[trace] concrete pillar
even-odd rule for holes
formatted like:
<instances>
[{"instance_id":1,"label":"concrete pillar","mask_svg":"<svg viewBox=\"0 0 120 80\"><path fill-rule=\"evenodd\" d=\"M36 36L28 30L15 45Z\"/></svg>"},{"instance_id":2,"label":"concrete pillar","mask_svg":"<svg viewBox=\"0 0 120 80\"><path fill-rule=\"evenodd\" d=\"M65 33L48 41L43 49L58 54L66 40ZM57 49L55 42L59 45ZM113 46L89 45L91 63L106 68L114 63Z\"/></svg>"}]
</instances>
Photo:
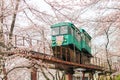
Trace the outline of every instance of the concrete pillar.
<instances>
[{"instance_id":1,"label":"concrete pillar","mask_svg":"<svg viewBox=\"0 0 120 80\"><path fill-rule=\"evenodd\" d=\"M68 69L70 70L66 70L65 79L66 80L73 80L73 76L74 72L73 69Z\"/></svg>"},{"instance_id":2,"label":"concrete pillar","mask_svg":"<svg viewBox=\"0 0 120 80\"><path fill-rule=\"evenodd\" d=\"M90 80L94 80L94 72L90 72L89 75Z\"/></svg>"},{"instance_id":3,"label":"concrete pillar","mask_svg":"<svg viewBox=\"0 0 120 80\"><path fill-rule=\"evenodd\" d=\"M36 68L32 68L31 76L31 80L37 80L37 69Z\"/></svg>"},{"instance_id":4,"label":"concrete pillar","mask_svg":"<svg viewBox=\"0 0 120 80\"><path fill-rule=\"evenodd\" d=\"M85 72L82 72L83 76L82 75L82 80L86 79L85 78Z\"/></svg>"},{"instance_id":5,"label":"concrete pillar","mask_svg":"<svg viewBox=\"0 0 120 80\"><path fill-rule=\"evenodd\" d=\"M94 78L94 80L99 80L99 77L98 72L95 72L93 76Z\"/></svg>"},{"instance_id":6,"label":"concrete pillar","mask_svg":"<svg viewBox=\"0 0 120 80\"><path fill-rule=\"evenodd\" d=\"M72 80L72 74L69 73L65 75L65 80Z\"/></svg>"},{"instance_id":7,"label":"concrete pillar","mask_svg":"<svg viewBox=\"0 0 120 80\"><path fill-rule=\"evenodd\" d=\"M113 75L113 80L115 80L115 75Z\"/></svg>"},{"instance_id":8,"label":"concrete pillar","mask_svg":"<svg viewBox=\"0 0 120 80\"><path fill-rule=\"evenodd\" d=\"M3 73L5 76L4 80L7 80L7 74L6 76L7 72L6 74L6 69L7 68L3 67Z\"/></svg>"},{"instance_id":9,"label":"concrete pillar","mask_svg":"<svg viewBox=\"0 0 120 80\"><path fill-rule=\"evenodd\" d=\"M102 74L100 73L98 73L98 80L101 80L102 76Z\"/></svg>"}]
</instances>

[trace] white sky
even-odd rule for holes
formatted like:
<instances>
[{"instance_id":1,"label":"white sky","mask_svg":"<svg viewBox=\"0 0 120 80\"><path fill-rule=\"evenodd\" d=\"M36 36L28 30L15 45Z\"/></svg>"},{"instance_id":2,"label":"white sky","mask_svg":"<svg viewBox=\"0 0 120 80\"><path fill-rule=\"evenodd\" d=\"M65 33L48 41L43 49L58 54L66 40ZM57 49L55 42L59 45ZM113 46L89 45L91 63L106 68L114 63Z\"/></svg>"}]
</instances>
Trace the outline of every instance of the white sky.
<instances>
[{"instance_id":1,"label":"white sky","mask_svg":"<svg viewBox=\"0 0 120 80\"><path fill-rule=\"evenodd\" d=\"M53 14L53 11L52 11L50 6L45 2L43 1L45 0L30 0L30 2L28 2L36 7L41 11L45 11L45 12Z\"/></svg>"}]
</instances>

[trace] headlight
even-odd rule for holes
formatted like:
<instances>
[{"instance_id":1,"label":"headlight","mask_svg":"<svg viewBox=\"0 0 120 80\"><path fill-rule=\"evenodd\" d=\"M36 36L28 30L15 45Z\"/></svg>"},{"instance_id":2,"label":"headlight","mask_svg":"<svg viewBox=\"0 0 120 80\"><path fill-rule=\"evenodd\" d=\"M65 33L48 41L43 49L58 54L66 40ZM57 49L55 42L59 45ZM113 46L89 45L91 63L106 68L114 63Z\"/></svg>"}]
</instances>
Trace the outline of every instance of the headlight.
<instances>
[{"instance_id":1,"label":"headlight","mask_svg":"<svg viewBox=\"0 0 120 80\"><path fill-rule=\"evenodd\" d=\"M64 42L67 42L67 38L65 36L64 38Z\"/></svg>"},{"instance_id":2,"label":"headlight","mask_svg":"<svg viewBox=\"0 0 120 80\"><path fill-rule=\"evenodd\" d=\"M52 44L55 44L57 42L54 40L52 40Z\"/></svg>"}]
</instances>

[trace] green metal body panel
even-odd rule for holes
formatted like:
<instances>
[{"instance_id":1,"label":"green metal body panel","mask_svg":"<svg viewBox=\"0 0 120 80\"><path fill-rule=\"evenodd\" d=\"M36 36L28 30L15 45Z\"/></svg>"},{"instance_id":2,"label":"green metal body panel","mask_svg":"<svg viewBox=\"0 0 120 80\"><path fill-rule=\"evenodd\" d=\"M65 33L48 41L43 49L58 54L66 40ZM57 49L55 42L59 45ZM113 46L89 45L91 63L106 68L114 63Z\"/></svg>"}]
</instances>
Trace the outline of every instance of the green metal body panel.
<instances>
[{"instance_id":1,"label":"green metal body panel","mask_svg":"<svg viewBox=\"0 0 120 80\"><path fill-rule=\"evenodd\" d=\"M56 39L57 41L56 37L58 36L52 36L52 41L55 41L52 43L52 47L59 46L66 46L71 44L75 45L75 46L78 50L82 50L81 49L80 41L79 43L76 38L70 34L65 34L67 35L61 35L59 36L63 36L64 39L63 40L61 45L58 45Z\"/></svg>"},{"instance_id":2,"label":"green metal body panel","mask_svg":"<svg viewBox=\"0 0 120 80\"><path fill-rule=\"evenodd\" d=\"M85 50L89 53L91 54L91 47L89 47L87 43L85 42L87 41L81 40L80 45L81 43L81 50Z\"/></svg>"},{"instance_id":3,"label":"green metal body panel","mask_svg":"<svg viewBox=\"0 0 120 80\"><path fill-rule=\"evenodd\" d=\"M50 27L52 28L64 26L67 26L72 28L74 32L74 34L73 35L68 33L68 34L53 35L52 36L52 47L58 46L64 46L72 44L73 45L80 51L84 50L85 51L90 54L91 54L91 48L86 41L82 39L82 35L81 38L81 39L79 42L75 36L75 31L79 32L77 31L79 31L80 35L82 34L86 35L84 36L87 37L90 41L91 39L91 38L87 32L83 29L80 29L80 30L73 25L75 24L68 22L60 22L62 23L55 24ZM61 43L62 44L58 45L57 41L57 37L59 37L59 36L63 38L61 41Z\"/></svg>"},{"instance_id":4,"label":"green metal body panel","mask_svg":"<svg viewBox=\"0 0 120 80\"><path fill-rule=\"evenodd\" d=\"M91 45L90 47L86 41L82 39L80 45L81 43L81 49L83 49L87 51L89 53L91 53ZM83 29L80 29L80 32L84 34L86 38L87 37L90 41L91 40L91 36Z\"/></svg>"}]
</instances>

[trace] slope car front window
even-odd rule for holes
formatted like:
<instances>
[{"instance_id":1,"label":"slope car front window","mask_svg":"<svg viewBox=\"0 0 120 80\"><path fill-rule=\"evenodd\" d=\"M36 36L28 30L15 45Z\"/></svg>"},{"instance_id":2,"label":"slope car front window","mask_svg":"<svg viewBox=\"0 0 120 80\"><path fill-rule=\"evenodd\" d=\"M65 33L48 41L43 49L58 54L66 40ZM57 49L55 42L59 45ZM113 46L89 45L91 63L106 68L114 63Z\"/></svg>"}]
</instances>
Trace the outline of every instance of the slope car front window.
<instances>
[{"instance_id":1,"label":"slope car front window","mask_svg":"<svg viewBox=\"0 0 120 80\"><path fill-rule=\"evenodd\" d=\"M55 27L57 28L52 28L52 35L59 35L59 27Z\"/></svg>"},{"instance_id":2,"label":"slope car front window","mask_svg":"<svg viewBox=\"0 0 120 80\"><path fill-rule=\"evenodd\" d=\"M60 27L60 34L67 34L68 32L68 27L66 26L62 26L64 27Z\"/></svg>"}]
</instances>

